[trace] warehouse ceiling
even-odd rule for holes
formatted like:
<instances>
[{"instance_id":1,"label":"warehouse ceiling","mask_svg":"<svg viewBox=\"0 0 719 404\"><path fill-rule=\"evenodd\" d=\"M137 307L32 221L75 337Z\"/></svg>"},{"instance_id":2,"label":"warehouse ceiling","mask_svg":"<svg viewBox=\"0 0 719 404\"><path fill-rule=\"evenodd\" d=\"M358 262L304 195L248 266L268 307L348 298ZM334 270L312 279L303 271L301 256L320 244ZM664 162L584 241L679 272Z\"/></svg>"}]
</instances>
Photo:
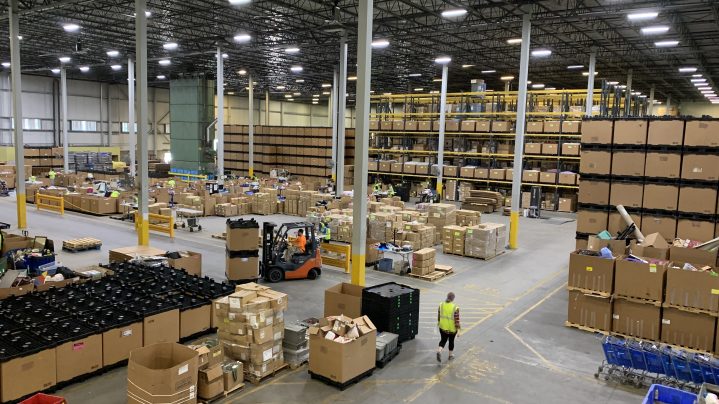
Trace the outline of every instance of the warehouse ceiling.
<instances>
[{"instance_id":1,"label":"warehouse ceiling","mask_svg":"<svg viewBox=\"0 0 719 404\"><path fill-rule=\"evenodd\" d=\"M633 88L646 94L653 84L659 100L700 100L704 98L690 81L692 73L679 73L679 67L696 67L712 88L719 78L719 2L711 0L639 1L626 0L562 0L540 1L374 0L374 40L389 40L388 47L373 49L372 86L376 93L438 90L439 67L433 61L438 56L451 56L449 91L468 91L471 79L484 79L490 89L503 90L502 75L518 76L520 45L506 43L510 39L521 37L522 13L532 12L531 49L551 49L551 56L530 59L529 80L558 88L587 88L586 72L591 47L596 48L598 79L626 83L628 70L633 70ZM339 59L339 42L344 31L349 39L349 77L355 75L358 0L232 0L247 5L231 5L228 0L148 0L148 62L151 85L167 85L167 80L185 75L215 76L215 52L218 45L227 56L225 60L226 92L244 93L249 76L237 74L241 69L251 73L259 91L270 90L274 99L298 91L302 100L323 92L321 85L332 81L332 72ZM68 77L120 82L126 81L127 67L115 71L109 66L124 63L134 52L134 0L20 0L22 71L53 75L50 69L60 67L60 56L70 56ZM1 2L0 31L3 38L8 38L7 0ZM668 26L667 33L644 35L640 29L652 26ZM655 18L630 20L628 13L659 12ZM0 43L1 62L9 62L9 42ZM442 17L442 11L463 8L467 13L457 17ZM656 41L679 41L675 47L656 47ZM251 35L248 42L236 42L235 35ZM179 44L173 51L162 48L169 41ZM120 57L108 57L107 50L119 50ZM78 24L78 30L66 32L67 24ZM172 64L162 67L158 60L168 58ZM302 66L302 73L290 72L291 66ZM354 84L351 80L347 88L353 100ZM90 66L88 73L80 72L79 66ZM299 48L299 52L288 53L286 48ZM571 65L584 65L577 69L567 69ZM481 73L491 69L497 73Z\"/></svg>"}]
</instances>

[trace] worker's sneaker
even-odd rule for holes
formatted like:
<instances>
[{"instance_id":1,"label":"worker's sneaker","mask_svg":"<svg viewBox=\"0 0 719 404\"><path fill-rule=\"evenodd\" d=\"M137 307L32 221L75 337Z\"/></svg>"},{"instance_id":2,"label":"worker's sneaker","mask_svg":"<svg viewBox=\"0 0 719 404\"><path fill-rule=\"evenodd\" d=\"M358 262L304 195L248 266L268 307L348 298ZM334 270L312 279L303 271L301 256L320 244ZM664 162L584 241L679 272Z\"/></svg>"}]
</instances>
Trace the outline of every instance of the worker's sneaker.
<instances>
[{"instance_id":1,"label":"worker's sneaker","mask_svg":"<svg viewBox=\"0 0 719 404\"><path fill-rule=\"evenodd\" d=\"M455 360L453 359L455 358L454 355L450 354L448 358L449 361Z\"/></svg>"},{"instance_id":2,"label":"worker's sneaker","mask_svg":"<svg viewBox=\"0 0 719 404\"><path fill-rule=\"evenodd\" d=\"M441 353L439 352L436 353L436 358L438 362L441 362Z\"/></svg>"}]
</instances>

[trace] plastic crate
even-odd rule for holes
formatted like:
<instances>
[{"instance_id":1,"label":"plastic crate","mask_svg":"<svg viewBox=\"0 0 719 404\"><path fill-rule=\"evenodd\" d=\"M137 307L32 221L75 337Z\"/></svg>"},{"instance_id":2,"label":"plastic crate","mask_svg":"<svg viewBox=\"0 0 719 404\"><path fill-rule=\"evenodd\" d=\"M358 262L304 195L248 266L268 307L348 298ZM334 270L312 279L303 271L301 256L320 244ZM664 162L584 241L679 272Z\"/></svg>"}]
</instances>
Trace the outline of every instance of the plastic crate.
<instances>
[{"instance_id":1,"label":"plastic crate","mask_svg":"<svg viewBox=\"0 0 719 404\"><path fill-rule=\"evenodd\" d=\"M19 404L65 404L67 403L63 397L45 394L43 393L38 393L33 396L27 399L20 402Z\"/></svg>"},{"instance_id":2,"label":"plastic crate","mask_svg":"<svg viewBox=\"0 0 719 404\"><path fill-rule=\"evenodd\" d=\"M378 260L377 268L379 271L386 272L393 272L393 260L390 258L382 258Z\"/></svg>"},{"instance_id":3,"label":"plastic crate","mask_svg":"<svg viewBox=\"0 0 719 404\"><path fill-rule=\"evenodd\" d=\"M662 404L694 404L698 398L695 394L663 385L653 384L650 387L642 403L643 404L655 404L653 403Z\"/></svg>"},{"instance_id":4,"label":"plastic crate","mask_svg":"<svg viewBox=\"0 0 719 404\"><path fill-rule=\"evenodd\" d=\"M142 321L142 317L130 312L118 308L110 307L107 307L76 313L77 318L83 322L98 328L102 332L116 328L123 327L136 322Z\"/></svg>"}]
</instances>

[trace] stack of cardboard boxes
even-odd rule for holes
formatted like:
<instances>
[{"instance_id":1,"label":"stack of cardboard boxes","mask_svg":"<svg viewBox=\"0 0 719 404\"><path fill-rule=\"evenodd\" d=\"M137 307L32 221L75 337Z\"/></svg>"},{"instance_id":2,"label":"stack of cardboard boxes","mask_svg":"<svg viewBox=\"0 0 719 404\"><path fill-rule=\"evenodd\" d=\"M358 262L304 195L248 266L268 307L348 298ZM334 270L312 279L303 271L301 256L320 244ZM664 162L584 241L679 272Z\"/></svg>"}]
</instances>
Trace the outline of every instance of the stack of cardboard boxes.
<instances>
[{"instance_id":1,"label":"stack of cardboard boxes","mask_svg":"<svg viewBox=\"0 0 719 404\"><path fill-rule=\"evenodd\" d=\"M196 351L198 355L197 396L202 399L211 399L223 393L225 389L223 378L223 365L224 357L222 347L216 339L204 339L187 346Z\"/></svg>"},{"instance_id":2,"label":"stack of cardboard boxes","mask_svg":"<svg viewBox=\"0 0 719 404\"><path fill-rule=\"evenodd\" d=\"M228 218L226 229L226 268L225 272L228 280L254 280L259 278L259 224L253 219L247 220L241 219L233 220Z\"/></svg>"},{"instance_id":3,"label":"stack of cardboard boxes","mask_svg":"<svg viewBox=\"0 0 719 404\"><path fill-rule=\"evenodd\" d=\"M287 295L254 283L250 283L237 286L236 292L229 296L214 301L215 315L219 338L224 350L225 356L243 363L246 379L255 382L264 377L273 373L284 366L282 343L284 332L284 314L288 307Z\"/></svg>"},{"instance_id":4,"label":"stack of cardboard boxes","mask_svg":"<svg viewBox=\"0 0 719 404\"><path fill-rule=\"evenodd\" d=\"M503 253L507 242L506 226L502 224L492 223L485 223L467 227L465 233L465 245L464 256L486 259L490 259Z\"/></svg>"},{"instance_id":5,"label":"stack of cardboard boxes","mask_svg":"<svg viewBox=\"0 0 719 404\"><path fill-rule=\"evenodd\" d=\"M412 268L411 273L418 275L426 275L430 273L435 271L435 266L436 250L433 248L423 248L413 253L413 257Z\"/></svg>"},{"instance_id":6,"label":"stack of cardboard boxes","mask_svg":"<svg viewBox=\"0 0 719 404\"><path fill-rule=\"evenodd\" d=\"M456 224L460 226L471 226L478 225L481 220L481 214L479 211L463 210L456 210Z\"/></svg>"},{"instance_id":7,"label":"stack of cardboard boxes","mask_svg":"<svg viewBox=\"0 0 719 404\"><path fill-rule=\"evenodd\" d=\"M459 255L464 255L464 250L466 227L454 225L443 226L443 237L442 241L444 253Z\"/></svg>"},{"instance_id":8,"label":"stack of cardboard boxes","mask_svg":"<svg viewBox=\"0 0 719 404\"><path fill-rule=\"evenodd\" d=\"M452 204L439 203L430 205L428 209L428 216L427 223L433 225L437 230L442 229L446 226L456 224L456 206ZM438 231L436 234L435 244L439 244L441 241L442 234Z\"/></svg>"}]
</instances>

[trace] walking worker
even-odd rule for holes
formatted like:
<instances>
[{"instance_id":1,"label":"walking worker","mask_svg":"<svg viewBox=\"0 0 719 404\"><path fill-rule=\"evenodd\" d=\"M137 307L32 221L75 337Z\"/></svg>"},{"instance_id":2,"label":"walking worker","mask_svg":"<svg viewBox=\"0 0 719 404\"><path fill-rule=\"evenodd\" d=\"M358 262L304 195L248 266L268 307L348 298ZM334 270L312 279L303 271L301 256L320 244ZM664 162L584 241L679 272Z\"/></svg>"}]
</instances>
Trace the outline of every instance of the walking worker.
<instances>
[{"instance_id":1,"label":"walking worker","mask_svg":"<svg viewBox=\"0 0 719 404\"><path fill-rule=\"evenodd\" d=\"M449 355L448 360L454 360L454 354L453 356L455 338L459 336L460 326L459 307L454 303L455 295L453 292L449 292L445 301L440 304L438 310L438 325L441 338L439 344L436 356L438 362L441 362L441 354L448 340L449 342Z\"/></svg>"},{"instance_id":2,"label":"walking worker","mask_svg":"<svg viewBox=\"0 0 719 404\"><path fill-rule=\"evenodd\" d=\"M51 186L54 186L55 184L56 172L51 168L48 174L48 178L49 176Z\"/></svg>"}]
</instances>

